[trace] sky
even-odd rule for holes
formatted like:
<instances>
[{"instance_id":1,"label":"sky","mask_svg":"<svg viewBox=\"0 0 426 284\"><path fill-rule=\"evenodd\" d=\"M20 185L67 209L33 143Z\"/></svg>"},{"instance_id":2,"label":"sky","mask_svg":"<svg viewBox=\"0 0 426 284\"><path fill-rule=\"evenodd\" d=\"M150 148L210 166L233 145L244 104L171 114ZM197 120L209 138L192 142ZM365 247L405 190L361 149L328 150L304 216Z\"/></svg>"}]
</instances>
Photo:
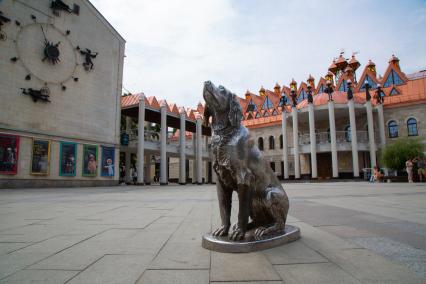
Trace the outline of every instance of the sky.
<instances>
[{"instance_id":1,"label":"sky","mask_svg":"<svg viewBox=\"0 0 426 284\"><path fill-rule=\"evenodd\" d=\"M293 78L298 82L305 81L311 73L316 80L325 75L333 58L343 51L346 58L357 52L357 58L362 65L358 72L358 77L370 58L375 62L378 73L383 75L392 53L399 57L402 70L407 74L426 69L426 0L412 0L400 1L384 0L216 0L90 0L94 5L126 40L123 87L131 93L143 92L148 96L153 96L181 106L194 107L202 100L203 81L209 80L218 85L222 85L242 97L247 90L257 93L261 86L271 90L276 83L288 85Z\"/></svg>"}]
</instances>

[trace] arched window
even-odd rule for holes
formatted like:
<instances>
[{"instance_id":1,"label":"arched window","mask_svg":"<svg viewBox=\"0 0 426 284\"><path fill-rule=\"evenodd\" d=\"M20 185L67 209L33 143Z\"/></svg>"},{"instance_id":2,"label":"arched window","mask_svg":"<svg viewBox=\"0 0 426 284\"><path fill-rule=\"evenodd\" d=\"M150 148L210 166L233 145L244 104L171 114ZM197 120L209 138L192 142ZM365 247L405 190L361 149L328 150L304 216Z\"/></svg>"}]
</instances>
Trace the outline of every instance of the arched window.
<instances>
[{"instance_id":1,"label":"arched window","mask_svg":"<svg viewBox=\"0 0 426 284\"><path fill-rule=\"evenodd\" d=\"M388 126L389 138L394 138L398 137L398 126L396 122L397 121L391 120L393 121L389 121Z\"/></svg>"},{"instance_id":2,"label":"arched window","mask_svg":"<svg viewBox=\"0 0 426 284\"><path fill-rule=\"evenodd\" d=\"M269 149L272 150L275 148L275 143L274 138L275 137L271 136L269 138Z\"/></svg>"},{"instance_id":3,"label":"arched window","mask_svg":"<svg viewBox=\"0 0 426 284\"><path fill-rule=\"evenodd\" d=\"M273 172L275 172L275 162L270 162L270 166Z\"/></svg>"},{"instance_id":4,"label":"arched window","mask_svg":"<svg viewBox=\"0 0 426 284\"><path fill-rule=\"evenodd\" d=\"M417 136L418 134L417 126L417 122L415 118L411 118L407 120L407 126L408 136Z\"/></svg>"},{"instance_id":5,"label":"arched window","mask_svg":"<svg viewBox=\"0 0 426 284\"><path fill-rule=\"evenodd\" d=\"M345 127L345 139L347 142L351 142L351 129L350 125L349 125Z\"/></svg>"},{"instance_id":6,"label":"arched window","mask_svg":"<svg viewBox=\"0 0 426 284\"><path fill-rule=\"evenodd\" d=\"M259 150L263 151L264 149L263 143L263 139L264 138L260 137L258 139L258 146Z\"/></svg>"},{"instance_id":7,"label":"arched window","mask_svg":"<svg viewBox=\"0 0 426 284\"><path fill-rule=\"evenodd\" d=\"M280 149L283 149L283 135L280 135L279 139L280 143Z\"/></svg>"}]
</instances>

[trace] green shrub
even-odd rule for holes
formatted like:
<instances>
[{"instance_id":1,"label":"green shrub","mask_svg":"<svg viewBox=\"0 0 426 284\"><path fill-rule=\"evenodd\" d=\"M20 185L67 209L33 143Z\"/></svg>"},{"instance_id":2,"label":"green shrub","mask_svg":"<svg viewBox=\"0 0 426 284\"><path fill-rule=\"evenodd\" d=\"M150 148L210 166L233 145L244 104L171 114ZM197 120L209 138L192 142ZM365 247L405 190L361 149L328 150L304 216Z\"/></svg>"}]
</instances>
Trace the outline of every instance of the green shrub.
<instances>
[{"instance_id":1,"label":"green shrub","mask_svg":"<svg viewBox=\"0 0 426 284\"><path fill-rule=\"evenodd\" d=\"M425 146L420 139L399 138L396 142L385 147L380 153L380 160L382 164L391 169L401 170L405 168L405 163L409 158L422 157L424 156Z\"/></svg>"}]
</instances>

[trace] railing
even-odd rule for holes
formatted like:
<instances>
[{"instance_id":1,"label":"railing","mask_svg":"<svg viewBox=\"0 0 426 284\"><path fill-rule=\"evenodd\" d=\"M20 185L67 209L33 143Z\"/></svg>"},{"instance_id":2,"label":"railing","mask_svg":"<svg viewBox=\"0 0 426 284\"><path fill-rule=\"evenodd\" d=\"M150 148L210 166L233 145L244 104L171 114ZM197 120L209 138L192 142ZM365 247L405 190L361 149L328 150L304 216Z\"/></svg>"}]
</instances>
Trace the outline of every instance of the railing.
<instances>
[{"instance_id":1,"label":"railing","mask_svg":"<svg viewBox=\"0 0 426 284\"><path fill-rule=\"evenodd\" d=\"M340 144L343 143L351 143L351 133L346 131L336 131L336 143ZM316 137L316 143L319 144L326 144L331 143L331 139L330 132L317 132L315 133ZM368 143L369 141L368 135L368 131L357 131L357 139L358 143ZM310 135L305 133L299 135L299 145L309 145L310 143ZM375 142L378 143L380 139L379 134L380 133L375 133Z\"/></svg>"}]
</instances>

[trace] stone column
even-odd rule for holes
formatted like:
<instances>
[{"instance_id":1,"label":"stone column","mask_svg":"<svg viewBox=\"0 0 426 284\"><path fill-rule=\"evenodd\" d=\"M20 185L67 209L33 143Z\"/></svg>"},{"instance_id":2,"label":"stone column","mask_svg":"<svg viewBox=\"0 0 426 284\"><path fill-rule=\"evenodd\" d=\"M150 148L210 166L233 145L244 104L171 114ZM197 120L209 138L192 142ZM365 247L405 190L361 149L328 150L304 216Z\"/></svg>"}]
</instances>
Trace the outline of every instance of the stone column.
<instances>
[{"instance_id":1,"label":"stone column","mask_svg":"<svg viewBox=\"0 0 426 284\"><path fill-rule=\"evenodd\" d=\"M352 155L353 169L353 173L354 177L359 177L359 169L358 152L357 133L356 120L354 106L354 101L349 99L348 103L349 115L350 120L351 138Z\"/></svg>"},{"instance_id":2,"label":"stone column","mask_svg":"<svg viewBox=\"0 0 426 284\"><path fill-rule=\"evenodd\" d=\"M196 174L197 180L197 184L202 184L202 119L200 115L198 115L196 121L196 162L197 176Z\"/></svg>"},{"instance_id":3,"label":"stone column","mask_svg":"<svg viewBox=\"0 0 426 284\"><path fill-rule=\"evenodd\" d=\"M334 106L334 102L329 100L328 105L329 117L330 135L331 145L332 165L332 174L333 178L338 178L338 162L337 153L336 132L335 121Z\"/></svg>"},{"instance_id":4,"label":"stone column","mask_svg":"<svg viewBox=\"0 0 426 284\"><path fill-rule=\"evenodd\" d=\"M193 155L192 172L192 183L195 184L197 180L197 167L196 162L197 150L197 146L196 133L192 133L192 137Z\"/></svg>"},{"instance_id":5,"label":"stone column","mask_svg":"<svg viewBox=\"0 0 426 284\"><path fill-rule=\"evenodd\" d=\"M287 117L287 113L283 107L282 118L282 128L283 146L283 150L282 148L283 154L283 167L284 167L283 171L284 175L284 179L288 179L289 177L288 157L288 147L287 134L286 136L287 130L287 122L286 124Z\"/></svg>"},{"instance_id":6,"label":"stone column","mask_svg":"<svg viewBox=\"0 0 426 284\"><path fill-rule=\"evenodd\" d=\"M383 106L382 104L378 104L376 107L378 114L379 131L380 137L380 144L382 148L386 145L385 128L384 115L383 110Z\"/></svg>"},{"instance_id":7,"label":"stone column","mask_svg":"<svg viewBox=\"0 0 426 284\"><path fill-rule=\"evenodd\" d=\"M145 114L145 106L144 95L141 95L139 102L138 124L138 134L137 155L137 183L139 184L143 184L144 182L144 161L145 157L144 152L144 136Z\"/></svg>"},{"instance_id":8,"label":"stone column","mask_svg":"<svg viewBox=\"0 0 426 284\"><path fill-rule=\"evenodd\" d=\"M318 177L317 170L317 161L316 140L315 126L314 109L314 105L310 102L308 106L309 116L309 122L310 140L311 160L311 168L312 178L315 178L314 179Z\"/></svg>"},{"instance_id":9,"label":"stone column","mask_svg":"<svg viewBox=\"0 0 426 284\"><path fill-rule=\"evenodd\" d=\"M186 120L186 115L185 111L182 107L180 110L180 134L179 139L180 143L180 147L179 174L179 184L183 185L186 184L186 151L185 153L186 147L186 135L185 137L186 131L186 124L185 126Z\"/></svg>"},{"instance_id":10,"label":"stone column","mask_svg":"<svg viewBox=\"0 0 426 284\"><path fill-rule=\"evenodd\" d=\"M298 125L298 112L296 107L292 107L292 111L293 129L293 146L294 152L293 150L294 157L294 161L295 179L300 179L300 167L299 146Z\"/></svg>"},{"instance_id":11,"label":"stone column","mask_svg":"<svg viewBox=\"0 0 426 284\"><path fill-rule=\"evenodd\" d=\"M167 108L166 103L167 102L163 101L160 107L161 119L160 151L160 185L166 185L168 184L167 175Z\"/></svg>"},{"instance_id":12,"label":"stone column","mask_svg":"<svg viewBox=\"0 0 426 284\"><path fill-rule=\"evenodd\" d=\"M371 101L367 101L365 104L367 115L368 131L370 154L371 168L373 168L377 165L376 160L376 147L375 143L374 126L373 118Z\"/></svg>"},{"instance_id":13,"label":"stone column","mask_svg":"<svg viewBox=\"0 0 426 284\"><path fill-rule=\"evenodd\" d=\"M146 164L145 162L146 166L145 179L145 184L149 185L150 183L151 185L151 160L152 154L151 156L150 154L146 156Z\"/></svg>"}]
</instances>

